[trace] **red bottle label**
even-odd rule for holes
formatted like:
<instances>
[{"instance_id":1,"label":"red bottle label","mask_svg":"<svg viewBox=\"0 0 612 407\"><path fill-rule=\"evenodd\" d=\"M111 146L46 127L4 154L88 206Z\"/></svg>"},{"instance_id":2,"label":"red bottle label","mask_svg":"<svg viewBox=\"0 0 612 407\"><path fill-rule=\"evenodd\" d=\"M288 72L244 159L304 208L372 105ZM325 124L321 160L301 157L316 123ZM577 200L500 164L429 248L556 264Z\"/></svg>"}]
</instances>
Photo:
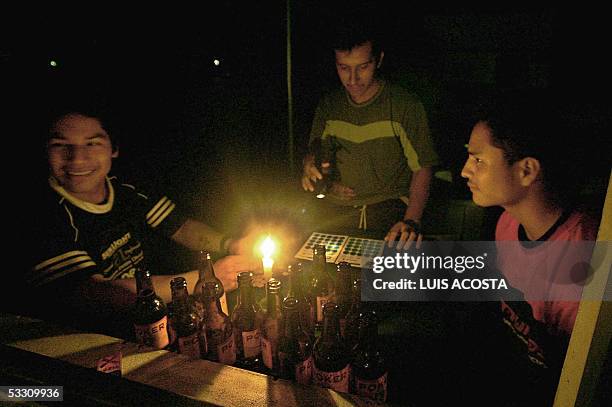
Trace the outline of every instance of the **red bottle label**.
<instances>
[{"instance_id":1,"label":"red bottle label","mask_svg":"<svg viewBox=\"0 0 612 407\"><path fill-rule=\"evenodd\" d=\"M273 358L272 345L270 341L265 338L261 337L261 348L264 364L267 368L272 369L273 365Z\"/></svg>"},{"instance_id":2,"label":"red bottle label","mask_svg":"<svg viewBox=\"0 0 612 407\"><path fill-rule=\"evenodd\" d=\"M313 359L314 358L310 357L301 363L297 364L295 368L295 378L297 383L304 384L311 384L312 380L313 370Z\"/></svg>"},{"instance_id":3,"label":"red bottle label","mask_svg":"<svg viewBox=\"0 0 612 407\"><path fill-rule=\"evenodd\" d=\"M219 362L223 364L232 365L236 362L236 356L235 343L233 335L230 335L225 342L221 343L217 348L218 358L219 356Z\"/></svg>"},{"instance_id":4,"label":"red bottle label","mask_svg":"<svg viewBox=\"0 0 612 407\"><path fill-rule=\"evenodd\" d=\"M169 338L167 326L167 317L165 316L155 323L144 325L135 325L135 333L138 343L144 344L161 350L169 344Z\"/></svg>"},{"instance_id":5,"label":"red bottle label","mask_svg":"<svg viewBox=\"0 0 612 407\"><path fill-rule=\"evenodd\" d=\"M357 395L366 397L379 402L385 402L387 398L387 373L377 379L371 380L366 380L355 377L355 392Z\"/></svg>"},{"instance_id":6,"label":"red bottle label","mask_svg":"<svg viewBox=\"0 0 612 407\"><path fill-rule=\"evenodd\" d=\"M347 364L344 368L338 371L332 372L328 372L322 371L314 367L313 378L313 383L322 387L330 388L335 391L347 393L349 392L349 386L350 366Z\"/></svg>"},{"instance_id":7,"label":"red bottle label","mask_svg":"<svg viewBox=\"0 0 612 407\"><path fill-rule=\"evenodd\" d=\"M243 345L244 357L247 358L255 357L261 354L261 345L260 334L259 330L255 330L251 331L242 331L242 341Z\"/></svg>"},{"instance_id":8,"label":"red bottle label","mask_svg":"<svg viewBox=\"0 0 612 407\"><path fill-rule=\"evenodd\" d=\"M198 334L197 332L187 337L178 338L178 345L179 353L187 356L193 358L200 358L200 346Z\"/></svg>"}]
</instances>

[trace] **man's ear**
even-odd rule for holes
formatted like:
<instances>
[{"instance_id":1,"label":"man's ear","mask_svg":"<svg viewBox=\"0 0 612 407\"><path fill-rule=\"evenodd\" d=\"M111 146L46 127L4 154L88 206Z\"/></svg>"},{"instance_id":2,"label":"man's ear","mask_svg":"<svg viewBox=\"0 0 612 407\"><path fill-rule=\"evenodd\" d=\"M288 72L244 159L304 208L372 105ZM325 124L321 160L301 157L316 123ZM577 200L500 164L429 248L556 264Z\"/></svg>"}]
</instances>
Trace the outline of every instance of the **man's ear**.
<instances>
[{"instance_id":1,"label":"man's ear","mask_svg":"<svg viewBox=\"0 0 612 407\"><path fill-rule=\"evenodd\" d=\"M118 146L114 146L113 149L111 157L113 158L117 158L119 155L119 148Z\"/></svg>"},{"instance_id":2,"label":"man's ear","mask_svg":"<svg viewBox=\"0 0 612 407\"><path fill-rule=\"evenodd\" d=\"M519 173L520 181L522 186L528 186L535 182L539 178L541 171L541 166L539 160L535 158L531 157L526 157L521 160L517 162Z\"/></svg>"},{"instance_id":3,"label":"man's ear","mask_svg":"<svg viewBox=\"0 0 612 407\"><path fill-rule=\"evenodd\" d=\"M379 57L378 56L378 61L376 67L379 68L380 68L384 57L384 51L381 51Z\"/></svg>"}]
</instances>

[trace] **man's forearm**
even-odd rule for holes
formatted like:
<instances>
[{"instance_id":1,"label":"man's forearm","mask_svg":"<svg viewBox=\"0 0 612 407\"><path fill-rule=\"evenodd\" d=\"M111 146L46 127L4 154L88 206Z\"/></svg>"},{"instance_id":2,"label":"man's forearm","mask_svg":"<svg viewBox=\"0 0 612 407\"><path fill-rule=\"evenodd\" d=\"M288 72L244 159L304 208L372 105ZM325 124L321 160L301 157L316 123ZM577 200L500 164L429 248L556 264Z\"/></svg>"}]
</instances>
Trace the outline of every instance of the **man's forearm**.
<instances>
[{"instance_id":1,"label":"man's forearm","mask_svg":"<svg viewBox=\"0 0 612 407\"><path fill-rule=\"evenodd\" d=\"M205 249L212 252L219 251L221 242L223 239L223 235L211 227L199 221L191 219L188 219L172 237L173 240L192 250L200 250Z\"/></svg>"},{"instance_id":2,"label":"man's forearm","mask_svg":"<svg viewBox=\"0 0 612 407\"><path fill-rule=\"evenodd\" d=\"M404 215L404 219L411 219L416 221L420 221L428 199L432 175L432 171L431 167L423 167L414 174L411 180L409 199L406 211Z\"/></svg>"}]
</instances>

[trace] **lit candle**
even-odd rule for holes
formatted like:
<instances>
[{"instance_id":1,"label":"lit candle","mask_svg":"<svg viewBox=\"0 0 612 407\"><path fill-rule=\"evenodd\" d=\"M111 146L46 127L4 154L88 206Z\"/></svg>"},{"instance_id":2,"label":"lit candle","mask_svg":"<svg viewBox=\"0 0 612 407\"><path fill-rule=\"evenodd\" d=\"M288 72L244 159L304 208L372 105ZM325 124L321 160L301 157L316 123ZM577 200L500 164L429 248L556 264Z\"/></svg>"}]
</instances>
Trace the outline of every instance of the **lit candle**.
<instances>
[{"instance_id":1,"label":"lit candle","mask_svg":"<svg viewBox=\"0 0 612 407\"><path fill-rule=\"evenodd\" d=\"M262 261L263 263L264 278L267 280L272 277L272 270L274 262L272 256L274 253L276 247L274 241L268 235L261 245L261 251L263 255Z\"/></svg>"}]
</instances>

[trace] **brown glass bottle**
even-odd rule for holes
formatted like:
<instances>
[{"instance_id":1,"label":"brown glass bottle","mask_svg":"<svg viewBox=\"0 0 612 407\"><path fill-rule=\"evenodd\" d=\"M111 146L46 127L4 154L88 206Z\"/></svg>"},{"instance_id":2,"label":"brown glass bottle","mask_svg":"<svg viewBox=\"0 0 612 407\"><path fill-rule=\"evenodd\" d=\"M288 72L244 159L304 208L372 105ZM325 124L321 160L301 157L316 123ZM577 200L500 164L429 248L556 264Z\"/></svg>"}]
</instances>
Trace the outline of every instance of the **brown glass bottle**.
<instances>
[{"instance_id":1,"label":"brown glass bottle","mask_svg":"<svg viewBox=\"0 0 612 407\"><path fill-rule=\"evenodd\" d=\"M351 293L352 279L352 271L350 263L344 261L337 263L336 270L336 275L335 296L334 301L338 306L338 313L341 335L344 337L346 318L351 306L352 297Z\"/></svg>"},{"instance_id":2,"label":"brown glass bottle","mask_svg":"<svg viewBox=\"0 0 612 407\"><path fill-rule=\"evenodd\" d=\"M240 272L237 277L239 292L238 301L232 313L231 318L236 348L236 366L251 370L261 370L261 343L260 336L263 313L261 309L254 299L254 294L252 282L253 274L250 272Z\"/></svg>"},{"instance_id":3,"label":"brown glass bottle","mask_svg":"<svg viewBox=\"0 0 612 407\"><path fill-rule=\"evenodd\" d=\"M289 288L285 298L294 297L297 301L297 305L302 328L306 330L310 335L314 335L315 321L315 311L316 306L312 303L310 297L306 295L304 288L305 284L305 272L301 261L288 266L289 282Z\"/></svg>"},{"instance_id":4,"label":"brown glass bottle","mask_svg":"<svg viewBox=\"0 0 612 407\"><path fill-rule=\"evenodd\" d=\"M313 383L323 387L331 388L336 391L348 393L350 380L350 355L341 337L336 303L329 302L324 305L324 322L322 334L316 341L313 348L314 365L313 376Z\"/></svg>"},{"instance_id":5,"label":"brown glass bottle","mask_svg":"<svg viewBox=\"0 0 612 407\"><path fill-rule=\"evenodd\" d=\"M286 297L283 302L284 324L284 331L279 341L279 357L280 377L288 380L292 380L301 384L310 384L312 381L312 370L313 364L312 355L313 337L302 327L299 313L298 300L293 297Z\"/></svg>"},{"instance_id":6,"label":"brown glass bottle","mask_svg":"<svg viewBox=\"0 0 612 407\"><path fill-rule=\"evenodd\" d=\"M316 307L315 318L316 316L315 325L316 330L321 330L323 323L323 308L324 304L332 300L334 289L333 281L327 271L326 250L325 245L318 244L313 247L313 259L312 264L311 279L309 288L311 300Z\"/></svg>"},{"instance_id":7,"label":"brown glass bottle","mask_svg":"<svg viewBox=\"0 0 612 407\"><path fill-rule=\"evenodd\" d=\"M344 333L344 339L348 349L352 352L358 342L359 336L359 324L363 308L361 298L361 279L354 279L352 286L352 300L350 308L347 314Z\"/></svg>"},{"instance_id":8,"label":"brown glass bottle","mask_svg":"<svg viewBox=\"0 0 612 407\"><path fill-rule=\"evenodd\" d=\"M229 312L227 302L227 297L224 290L224 287L220 279L216 277L213 264L210 253L204 250L199 251L198 266L199 277L194 288L194 295L196 299L200 298L205 282L213 282L217 283L217 297L223 312L229 316Z\"/></svg>"},{"instance_id":9,"label":"brown glass bottle","mask_svg":"<svg viewBox=\"0 0 612 407\"><path fill-rule=\"evenodd\" d=\"M354 357L351 364L352 380L352 392L358 395L370 398L378 402L385 402L387 399L387 381L388 371L385 359L379 347L378 328L378 323L376 313L371 310L362 313L359 325L359 340L354 352Z\"/></svg>"},{"instance_id":10,"label":"brown glass bottle","mask_svg":"<svg viewBox=\"0 0 612 407\"><path fill-rule=\"evenodd\" d=\"M200 335L201 321L197 314L189 297L186 280L182 277L175 277L170 281L172 300L172 314L170 320L172 328L176 335L176 350L180 353L192 358L200 358L202 348L206 354L205 336ZM204 344L199 343L203 340Z\"/></svg>"},{"instance_id":11,"label":"brown glass bottle","mask_svg":"<svg viewBox=\"0 0 612 407\"><path fill-rule=\"evenodd\" d=\"M270 278L266 285L267 295L267 304L265 316L263 320L261 332L261 339L262 357L265 368L265 372L271 375L277 376L279 371L278 348L278 344L281 334L283 318L282 320L281 297L281 281L274 278Z\"/></svg>"},{"instance_id":12,"label":"brown glass bottle","mask_svg":"<svg viewBox=\"0 0 612 407\"><path fill-rule=\"evenodd\" d=\"M236 350L231 320L221 309L217 296L218 288L216 282L206 282L202 291L202 298L204 302L204 318L203 322L205 335L207 339L207 353L204 354L204 358L213 361L229 365L233 365L236 360Z\"/></svg>"},{"instance_id":13,"label":"brown glass bottle","mask_svg":"<svg viewBox=\"0 0 612 407\"><path fill-rule=\"evenodd\" d=\"M170 344L168 332L168 310L166 305L162 299L156 295L150 273L147 269L137 268L136 273L137 297L134 309L134 317L133 317L136 339L138 343L150 346L160 350L166 347Z\"/></svg>"}]
</instances>

